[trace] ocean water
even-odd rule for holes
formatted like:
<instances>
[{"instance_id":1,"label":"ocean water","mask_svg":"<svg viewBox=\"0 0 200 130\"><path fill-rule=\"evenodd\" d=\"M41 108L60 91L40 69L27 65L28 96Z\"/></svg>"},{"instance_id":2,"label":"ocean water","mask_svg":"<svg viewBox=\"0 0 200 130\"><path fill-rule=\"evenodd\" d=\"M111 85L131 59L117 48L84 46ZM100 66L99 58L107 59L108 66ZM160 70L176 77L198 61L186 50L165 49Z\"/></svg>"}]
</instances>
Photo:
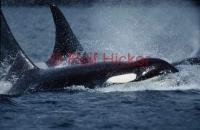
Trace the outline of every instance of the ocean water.
<instances>
[{"instance_id":1,"label":"ocean water","mask_svg":"<svg viewBox=\"0 0 200 130\"><path fill-rule=\"evenodd\" d=\"M140 82L109 86L104 88L87 89L83 86L73 86L69 89L53 92L47 92L27 93L19 97L2 99L0 103L0 130L19 130L36 129L40 130L49 129L89 129L93 130L98 129L115 129L145 130L149 129L162 130L200 130L200 66L196 65L178 65L179 73L162 76ZM186 58L200 55L200 17L199 8L191 5L173 5L164 3L150 6L135 5L129 4L118 5L106 4L99 4L72 6L60 6L60 7L86 51L109 54L114 53L120 55L127 55L127 53L137 56L147 56L161 58L166 60L172 62ZM42 62L47 60L54 46L55 30L49 8L41 6L26 7L22 6L18 7L11 7L3 6L2 9L10 27L16 39L27 54L39 67L43 68ZM11 85L4 81L0 81L1 91L7 87Z\"/></svg>"}]
</instances>

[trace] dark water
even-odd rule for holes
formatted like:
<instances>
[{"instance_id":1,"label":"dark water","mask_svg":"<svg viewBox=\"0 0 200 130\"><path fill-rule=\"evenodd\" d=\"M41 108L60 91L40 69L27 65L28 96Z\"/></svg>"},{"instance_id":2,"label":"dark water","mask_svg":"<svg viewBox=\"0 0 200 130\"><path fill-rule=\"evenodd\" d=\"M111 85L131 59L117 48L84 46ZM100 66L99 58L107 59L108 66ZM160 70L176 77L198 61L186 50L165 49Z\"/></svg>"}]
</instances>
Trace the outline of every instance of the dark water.
<instances>
[{"instance_id":1,"label":"dark water","mask_svg":"<svg viewBox=\"0 0 200 130\"><path fill-rule=\"evenodd\" d=\"M18 98L14 98L11 102L5 102L0 104L0 125L2 130L17 129L15 130L30 129L80 129L136 129L143 130L150 129L165 130L174 129L183 130L181 129L190 130L200 130L199 120L200 122L200 92L189 90L191 91L174 91L168 92L154 91L132 92L123 92L105 93L82 91L72 91L49 93L40 93L28 94Z\"/></svg>"},{"instance_id":2,"label":"dark water","mask_svg":"<svg viewBox=\"0 0 200 130\"><path fill-rule=\"evenodd\" d=\"M48 92L28 93L16 98L3 98L0 102L0 130L19 130L36 129L40 130L49 129L114 129L149 130L147 129L166 130L200 130L200 66L179 66L180 73L170 75L138 83L133 83L121 85L117 85L91 90L86 89L82 86L75 86L71 89L57 92ZM66 7L62 6L61 8L85 49L89 51L104 53L107 52L114 52L120 54L147 55L153 57L159 57L170 61L174 61L188 57L199 55L200 45L199 10L191 6L185 6L157 5L152 7L127 5L94 5L92 6L80 6ZM19 43L28 55L42 68L40 61L45 61L50 54L53 48L55 35L53 23L49 9L46 7L7 7L3 6L3 11L10 27ZM4 82L0 81L0 85L4 87Z\"/></svg>"}]
</instances>

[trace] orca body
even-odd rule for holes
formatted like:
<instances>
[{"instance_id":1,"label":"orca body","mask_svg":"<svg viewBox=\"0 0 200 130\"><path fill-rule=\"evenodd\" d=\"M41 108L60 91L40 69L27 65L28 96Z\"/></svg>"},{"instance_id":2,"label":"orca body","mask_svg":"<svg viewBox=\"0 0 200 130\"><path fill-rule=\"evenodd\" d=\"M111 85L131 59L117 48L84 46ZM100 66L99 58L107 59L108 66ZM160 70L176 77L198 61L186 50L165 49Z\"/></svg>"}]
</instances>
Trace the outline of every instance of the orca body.
<instances>
[{"instance_id":1,"label":"orca body","mask_svg":"<svg viewBox=\"0 0 200 130\"><path fill-rule=\"evenodd\" d=\"M64 88L68 86L77 85L83 85L89 88L93 88L97 85L101 85L100 86L104 83L110 78L114 76L126 74L135 74L136 78L133 77L134 79L128 82L133 82L140 81L151 78L155 76L161 75L167 73L178 72L178 70L166 62L160 59L156 59L150 58L148 59L143 59L136 62L130 63L121 62L117 63L110 62L104 63L89 64L81 65L76 65L68 67L59 68L53 69L55 68L45 70L41 69L34 69L29 71L25 73L9 92L9 94L14 95L21 93L26 90L27 90L27 87L36 91L57 90L63 89ZM145 62L149 62L145 65L141 65Z\"/></svg>"},{"instance_id":2,"label":"orca body","mask_svg":"<svg viewBox=\"0 0 200 130\"><path fill-rule=\"evenodd\" d=\"M1 57L0 61L1 65L1 69L5 69L4 63L10 64L11 66L5 76L1 78L10 81L13 85L5 94L13 96L19 95L29 90L38 91L47 91L61 90L65 88L74 85L83 85L89 88L93 88L96 86L102 86L105 82L112 83L121 83L141 81L157 76L169 73L174 73L179 71L176 68L167 62L163 60L155 58L146 58L139 60L135 62L104 62L89 64L85 59L82 65L77 65L69 66L61 68L54 68L55 65L54 60L59 60L63 57L67 57L66 52L74 53L75 52L82 54L83 60L85 52L72 31L64 16L58 8L54 5L50 5L51 10L53 15L56 28L56 41L52 56L50 58L47 62L50 68L48 69L41 69L34 65L34 63L28 58L15 39L11 32L2 12L1 12L1 35L1 53ZM59 52L59 57L54 57L56 52Z\"/></svg>"}]
</instances>

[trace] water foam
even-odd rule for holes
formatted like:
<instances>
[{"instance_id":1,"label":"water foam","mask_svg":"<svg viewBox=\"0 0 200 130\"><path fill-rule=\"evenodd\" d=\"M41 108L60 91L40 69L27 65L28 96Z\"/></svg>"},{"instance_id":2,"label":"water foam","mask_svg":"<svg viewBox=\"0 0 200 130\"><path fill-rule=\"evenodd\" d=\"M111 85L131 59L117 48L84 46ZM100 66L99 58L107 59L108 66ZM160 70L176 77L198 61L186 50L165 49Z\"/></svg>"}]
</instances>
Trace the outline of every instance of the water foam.
<instances>
[{"instance_id":1,"label":"water foam","mask_svg":"<svg viewBox=\"0 0 200 130\"><path fill-rule=\"evenodd\" d=\"M12 83L8 81L0 81L0 86L1 84L0 89L0 94L6 94L12 87Z\"/></svg>"},{"instance_id":2,"label":"water foam","mask_svg":"<svg viewBox=\"0 0 200 130\"><path fill-rule=\"evenodd\" d=\"M184 90L189 90L193 89L196 90L200 90L200 85L199 87L200 81L200 75L199 77L200 71L200 67L198 66L182 66L178 68L181 70L179 73L166 75L153 78L144 81L138 82L133 82L131 83L114 85L103 88L98 88L95 90L102 92L114 92L118 91L118 92L137 91L156 90L161 91L165 91Z\"/></svg>"}]
</instances>

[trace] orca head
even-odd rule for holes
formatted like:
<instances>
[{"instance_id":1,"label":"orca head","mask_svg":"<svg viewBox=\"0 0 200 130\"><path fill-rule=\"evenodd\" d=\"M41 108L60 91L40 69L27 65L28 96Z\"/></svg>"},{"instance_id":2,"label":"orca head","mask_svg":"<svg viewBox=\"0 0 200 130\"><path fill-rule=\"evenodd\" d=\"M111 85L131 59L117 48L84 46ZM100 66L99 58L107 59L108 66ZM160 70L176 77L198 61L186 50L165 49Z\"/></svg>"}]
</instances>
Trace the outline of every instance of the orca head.
<instances>
[{"instance_id":1,"label":"orca head","mask_svg":"<svg viewBox=\"0 0 200 130\"><path fill-rule=\"evenodd\" d=\"M140 81L144 80L157 76L165 74L178 72L178 70L167 62L163 60L154 58L145 58L140 60L139 60L133 63L127 64L126 71L120 70L121 69L117 70L121 72L117 73L116 73L109 77L108 78L106 81L106 83L111 84L115 84L124 83Z\"/></svg>"},{"instance_id":2,"label":"orca head","mask_svg":"<svg viewBox=\"0 0 200 130\"><path fill-rule=\"evenodd\" d=\"M167 62L161 59L155 58L146 58L142 59L136 64L141 65L138 69L137 72L137 77L136 81L139 81L151 78L157 76L170 73L175 73L179 71L173 66Z\"/></svg>"}]
</instances>

